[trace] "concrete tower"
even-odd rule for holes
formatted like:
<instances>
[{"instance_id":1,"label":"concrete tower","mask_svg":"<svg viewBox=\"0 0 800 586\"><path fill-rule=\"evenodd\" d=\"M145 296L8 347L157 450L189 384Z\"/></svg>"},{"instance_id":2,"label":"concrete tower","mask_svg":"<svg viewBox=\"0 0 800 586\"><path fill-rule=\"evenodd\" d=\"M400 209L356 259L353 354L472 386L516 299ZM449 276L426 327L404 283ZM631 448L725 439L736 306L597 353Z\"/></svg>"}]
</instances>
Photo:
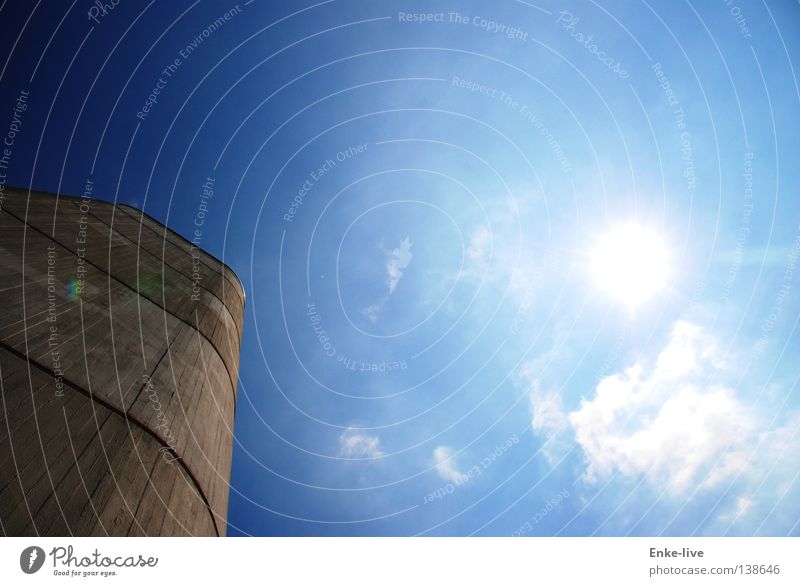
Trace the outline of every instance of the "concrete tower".
<instances>
[{"instance_id":1,"label":"concrete tower","mask_svg":"<svg viewBox=\"0 0 800 586\"><path fill-rule=\"evenodd\" d=\"M225 265L138 210L91 199L60 196L8 188L0 194L0 458L0 529L6 535L225 535L244 296L238 277Z\"/></svg>"}]
</instances>

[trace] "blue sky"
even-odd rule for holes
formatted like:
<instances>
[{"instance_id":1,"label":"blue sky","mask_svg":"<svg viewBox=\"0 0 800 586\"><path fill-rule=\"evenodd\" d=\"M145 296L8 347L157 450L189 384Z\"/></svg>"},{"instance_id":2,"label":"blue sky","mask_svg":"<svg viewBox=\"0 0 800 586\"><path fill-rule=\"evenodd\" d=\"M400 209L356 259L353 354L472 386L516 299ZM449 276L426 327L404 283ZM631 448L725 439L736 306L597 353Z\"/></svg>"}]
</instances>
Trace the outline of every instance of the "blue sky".
<instances>
[{"instance_id":1,"label":"blue sky","mask_svg":"<svg viewBox=\"0 0 800 586\"><path fill-rule=\"evenodd\" d=\"M800 535L800 417L798 343L800 226L797 70L800 21L797 3L469 2L217 2L121 3L90 21L91 2L64 4L6 2L1 10L7 34L2 37L1 111L10 114L21 90L31 91L7 183L79 195L90 177L100 198L137 205L182 234L190 236L206 178L213 176L216 190L203 225L202 246L237 270L247 292L229 514L229 535ZM664 285L632 305L597 285L597 245L621 226L638 226L662 242L667 259L658 264L645 248L643 266L620 268L627 290L663 273ZM142 110L161 77L160 92L148 111ZM621 247L637 253L635 239Z\"/></svg>"}]
</instances>

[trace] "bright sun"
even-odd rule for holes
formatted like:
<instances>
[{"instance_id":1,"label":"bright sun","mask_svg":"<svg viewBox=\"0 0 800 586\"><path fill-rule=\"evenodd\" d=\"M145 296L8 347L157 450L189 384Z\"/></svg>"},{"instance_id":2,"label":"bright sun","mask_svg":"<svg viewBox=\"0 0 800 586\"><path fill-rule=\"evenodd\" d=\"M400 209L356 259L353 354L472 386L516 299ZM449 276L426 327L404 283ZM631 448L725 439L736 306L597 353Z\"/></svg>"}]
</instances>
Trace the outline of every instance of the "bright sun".
<instances>
[{"instance_id":1,"label":"bright sun","mask_svg":"<svg viewBox=\"0 0 800 586\"><path fill-rule=\"evenodd\" d=\"M605 292L624 301L630 307L635 307L656 293L665 285L669 271L669 255L663 242L659 236L650 230L634 225L624 225L613 230L601 238L592 252L590 262L598 286Z\"/></svg>"}]
</instances>

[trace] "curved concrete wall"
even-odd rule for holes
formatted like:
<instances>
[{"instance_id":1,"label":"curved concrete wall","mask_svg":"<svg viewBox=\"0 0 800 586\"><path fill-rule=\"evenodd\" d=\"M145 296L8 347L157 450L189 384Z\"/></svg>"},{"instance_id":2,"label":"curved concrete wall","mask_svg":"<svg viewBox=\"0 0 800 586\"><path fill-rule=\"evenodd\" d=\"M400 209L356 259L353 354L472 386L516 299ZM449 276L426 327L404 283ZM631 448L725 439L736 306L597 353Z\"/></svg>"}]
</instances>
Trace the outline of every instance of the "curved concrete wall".
<instances>
[{"instance_id":1,"label":"curved concrete wall","mask_svg":"<svg viewBox=\"0 0 800 586\"><path fill-rule=\"evenodd\" d=\"M233 428L244 303L244 290L232 271L156 221L130 207L93 200L8 189L0 209L0 365L0 529L6 535L225 535Z\"/></svg>"}]
</instances>

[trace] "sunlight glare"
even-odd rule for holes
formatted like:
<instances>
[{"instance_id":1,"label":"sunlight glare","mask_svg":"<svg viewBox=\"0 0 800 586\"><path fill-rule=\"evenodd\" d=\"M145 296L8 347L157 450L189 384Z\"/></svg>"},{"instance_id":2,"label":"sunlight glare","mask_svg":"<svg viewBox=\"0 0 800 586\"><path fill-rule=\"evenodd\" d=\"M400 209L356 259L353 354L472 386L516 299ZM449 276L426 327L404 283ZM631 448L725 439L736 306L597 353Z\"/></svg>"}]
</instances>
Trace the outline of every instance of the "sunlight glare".
<instances>
[{"instance_id":1,"label":"sunlight glare","mask_svg":"<svg viewBox=\"0 0 800 586\"><path fill-rule=\"evenodd\" d=\"M617 228L600 238L591 255L590 264L598 287L606 293L623 301L630 307L634 307L651 297L665 286L669 270L669 256L662 239L651 230L635 225L625 225Z\"/></svg>"}]
</instances>

